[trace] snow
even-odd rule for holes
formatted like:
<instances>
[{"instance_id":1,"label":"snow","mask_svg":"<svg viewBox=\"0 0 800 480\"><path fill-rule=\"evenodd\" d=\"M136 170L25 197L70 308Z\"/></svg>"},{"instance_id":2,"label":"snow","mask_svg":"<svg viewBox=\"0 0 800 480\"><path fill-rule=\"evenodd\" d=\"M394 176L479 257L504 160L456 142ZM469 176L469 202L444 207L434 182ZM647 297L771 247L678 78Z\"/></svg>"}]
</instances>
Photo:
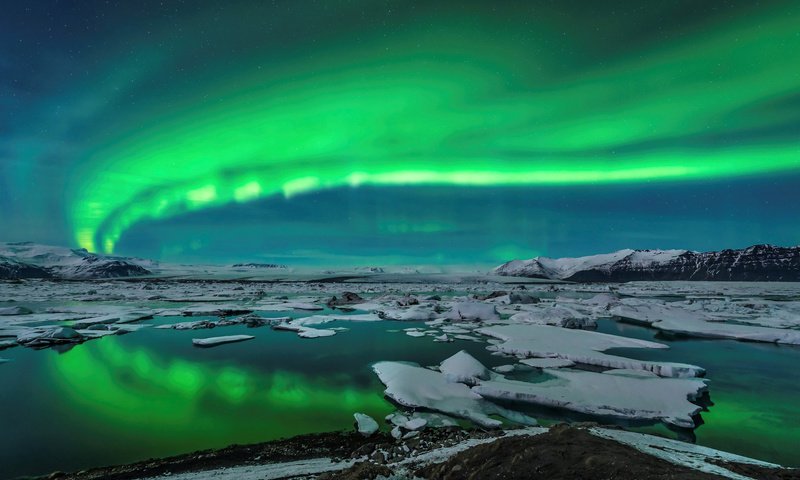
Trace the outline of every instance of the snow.
<instances>
[{"instance_id":1,"label":"snow","mask_svg":"<svg viewBox=\"0 0 800 480\"><path fill-rule=\"evenodd\" d=\"M298 337L310 339L328 337L336 335L337 331L332 329L320 329L308 328L304 328L297 333Z\"/></svg>"},{"instance_id":2,"label":"snow","mask_svg":"<svg viewBox=\"0 0 800 480\"><path fill-rule=\"evenodd\" d=\"M375 314L370 313L366 314L338 315L313 315L296 319L291 322L295 324L304 326L315 325L321 325L336 321L370 322L379 321L382 319Z\"/></svg>"},{"instance_id":3,"label":"snow","mask_svg":"<svg viewBox=\"0 0 800 480\"><path fill-rule=\"evenodd\" d=\"M354 417L356 421L357 427L357 431L365 436L369 436L373 434L379 430L379 426L377 422L370 416L362 413L354 413Z\"/></svg>"},{"instance_id":4,"label":"snow","mask_svg":"<svg viewBox=\"0 0 800 480\"><path fill-rule=\"evenodd\" d=\"M406 308L383 308L379 305L376 305L374 309L379 311L381 317L385 319L405 321L427 321L436 318L438 315L429 305L416 305Z\"/></svg>"},{"instance_id":5,"label":"snow","mask_svg":"<svg viewBox=\"0 0 800 480\"><path fill-rule=\"evenodd\" d=\"M81 279L129 276L129 273L120 273L127 268L140 270L134 274L150 274L142 265L153 263L145 260L122 257L98 255L90 253L84 249L71 249L63 247L43 245L27 242L18 243L0 243L0 258L4 257L10 260L47 269L58 277L70 279Z\"/></svg>"},{"instance_id":6,"label":"snow","mask_svg":"<svg viewBox=\"0 0 800 480\"><path fill-rule=\"evenodd\" d=\"M232 467L202 471L196 471L166 476L171 480L273 480L298 477L309 475L315 475L327 472L334 472L344 470L352 466L358 459L344 460L337 463L328 458L315 458L296 461ZM164 480L164 476L150 477L142 480Z\"/></svg>"},{"instance_id":7,"label":"snow","mask_svg":"<svg viewBox=\"0 0 800 480\"><path fill-rule=\"evenodd\" d=\"M510 317L510 321L520 323L524 323L544 325L550 325L568 328L592 328L596 327L596 323L594 319L569 307L554 304L532 310L515 314Z\"/></svg>"},{"instance_id":8,"label":"snow","mask_svg":"<svg viewBox=\"0 0 800 480\"><path fill-rule=\"evenodd\" d=\"M423 428L427 425L427 421L423 418L414 418L405 423L404 427L409 430L415 431Z\"/></svg>"},{"instance_id":9,"label":"snow","mask_svg":"<svg viewBox=\"0 0 800 480\"><path fill-rule=\"evenodd\" d=\"M52 327L48 328L44 327L41 329L32 329L22 334L17 337L17 342L22 345L36 348L62 344L79 343L85 339L85 337L70 327Z\"/></svg>"},{"instance_id":10,"label":"snow","mask_svg":"<svg viewBox=\"0 0 800 480\"><path fill-rule=\"evenodd\" d=\"M750 480L750 477L739 475L711 461L730 462L753 465L770 468L782 468L778 465L769 463L693 444L665 438L621 430L598 428L589 428L590 433L599 437L616 441L634 448L644 453L667 461L671 463L688 467L695 470L736 480Z\"/></svg>"},{"instance_id":11,"label":"snow","mask_svg":"<svg viewBox=\"0 0 800 480\"><path fill-rule=\"evenodd\" d=\"M463 384L449 382L443 374L423 368L415 364L385 361L374 364L373 369L381 381L386 386L385 395L402 406L413 408L424 408L461 418L467 419L483 427L494 428L501 426L501 422L488 416L496 414L516 422L526 424L535 424L535 420L522 414L505 409L485 400Z\"/></svg>"},{"instance_id":12,"label":"snow","mask_svg":"<svg viewBox=\"0 0 800 480\"><path fill-rule=\"evenodd\" d=\"M644 267L667 263L688 251L686 250L640 250L624 249L617 252L573 258L558 258L538 257L528 260L514 260L494 268L493 273L501 275L518 276L538 276L546 278L562 280L570 277L581 271L590 270L609 271L614 264L623 260L628 260L633 266Z\"/></svg>"},{"instance_id":13,"label":"snow","mask_svg":"<svg viewBox=\"0 0 800 480\"><path fill-rule=\"evenodd\" d=\"M606 350L613 348L648 348L663 349L669 347L659 343L584 330L575 330L549 326L531 325L508 325L479 328L477 332L504 341L487 349L522 357L557 358L564 359L583 364L600 366L606 368L647 370L666 377L687 377L700 376L705 373L701 367L679 363L643 361L602 353Z\"/></svg>"},{"instance_id":14,"label":"snow","mask_svg":"<svg viewBox=\"0 0 800 480\"><path fill-rule=\"evenodd\" d=\"M336 335L336 330L330 329L318 329L297 324L293 322L283 322L271 326L275 330L283 330L296 332L299 337L304 338L321 338Z\"/></svg>"},{"instance_id":15,"label":"snow","mask_svg":"<svg viewBox=\"0 0 800 480\"><path fill-rule=\"evenodd\" d=\"M487 437L489 438L471 439L465 440L452 446L440 448L425 452L418 455L414 455L390 466L397 467L406 467L411 466L416 469L423 465L441 463L446 461L453 456L461 452L473 447L494 442L499 439L496 437ZM542 427L527 427L527 428L505 431L504 436L498 438L518 436L533 436L545 433L549 430ZM402 469L400 478L408 478L402 476Z\"/></svg>"},{"instance_id":16,"label":"snow","mask_svg":"<svg viewBox=\"0 0 800 480\"><path fill-rule=\"evenodd\" d=\"M623 419L658 421L684 428L694 428L695 424L692 417L701 411L701 407L690 402L689 399L698 399L707 389L706 383L700 379L669 378L658 377L644 372L631 375L631 372L614 370L601 373L575 370L549 370L545 372L553 378L542 382L534 383L510 380L500 375L489 381L482 381L472 390L485 398L500 400L525 402L543 406L561 408L585 414Z\"/></svg>"},{"instance_id":17,"label":"snow","mask_svg":"<svg viewBox=\"0 0 800 480\"><path fill-rule=\"evenodd\" d=\"M440 372L446 377L448 381L462 383L469 385L475 385L481 380L486 380L490 378L490 372L485 366L464 350L461 350L452 356L442 361L439 367Z\"/></svg>"},{"instance_id":18,"label":"snow","mask_svg":"<svg viewBox=\"0 0 800 480\"><path fill-rule=\"evenodd\" d=\"M575 362L566 359L556 358L533 358L529 359L522 359L518 362L534 368L544 369L542 368L560 368L571 367L575 365ZM505 373L502 372L495 369L499 373Z\"/></svg>"},{"instance_id":19,"label":"snow","mask_svg":"<svg viewBox=\"0 0 800 480\"><path fill-rule=\"evenodd\" d=\"M725 323L720 319L715 320L702 313L652 301L639 300L614 307L610 310L611 314L620 318L639 323L643 323L660 330L672 333L696 337L713 338L721 338L760 342L800 345L800 330L795 330L763 327L759 326Z\"/></svg>"},{"instance_id":20,"label":"snow","mask_svg":"<svg viewBox=\"0 0 800 480\"><path fill-rule=\"evenodd\" d=\"M15 306L13 307L8 307L0 308L0 316L9 316L26 315L32 313L31 310L24 307Z\"/></svg>"},{"instance_id":21,"label":"snow","mask_svg":"<svg viewBox=\"0 0 800 480\"><path fill-rule=\"evenodd\" d=\"M414 431L426 428L441 428L445 427L458 426L458 422L452 418L438 413L422 412L416 411L408 415L397 412L387 415L385 419L397 428L398 434L402 434L401 429Z\"/></svg>"},{"instance_id":22,"label":"snow","mask_svg":"<svg viewBox=\"0 0 800 480\"><path fill-rule=\"evenodd\" d=\"M228 343L232 343L237 342L248 340L255 338L254 336L248 335L232 335L226 336L213 337L198 339L193 339L192 342L195 346L206 347L210 347Z\"/></svg>"},{"instance_id":23,"label":"snow","mask_svg":"<svg viewBox=\"0 0 800 480\"><path fill-rule=\"evenodd\" d=\"M499 321L500 317L497 312L496 308L493 304L489 304L477 302L460 302L454 304L449 312L445 313L445 318L457 321L463 320L474 321Z\"/></svg>"}]
</instances>

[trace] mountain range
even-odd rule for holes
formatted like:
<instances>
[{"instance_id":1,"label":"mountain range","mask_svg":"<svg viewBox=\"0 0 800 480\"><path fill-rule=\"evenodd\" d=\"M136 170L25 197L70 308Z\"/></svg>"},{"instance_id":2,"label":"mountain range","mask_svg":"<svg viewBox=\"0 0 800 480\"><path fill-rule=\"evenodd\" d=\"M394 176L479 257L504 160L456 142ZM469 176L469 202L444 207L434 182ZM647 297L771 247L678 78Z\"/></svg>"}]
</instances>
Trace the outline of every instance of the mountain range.
<instances>
[{"instance_id":1,"label":"mountain range","mask_svg":"<svg viewBox=\"0 0 800 480\"><path fill-rule=\"evenodd\" d=\"M0 243L0 279L44 278L49 279L91 279L129 277L152 274L145 266L154 263L150 261L123 257L105 256L91 253L84 249L73 249L43 245L27 242Z\"/></svg>"},{"instance_id":2,"label":"mountain range","mask_svg":"<svg viewBox=\"0 0 800 480\"><path fill-rule=\"evenodd\" d=\"M714 281L800 281L800 247L781 247L769 245L756 245L737 250L730 249L708 252L698 252L686 250L639 250L625 249L613 253L571 258L558 258L538 257L527 260L514 260L496 267L491 273L503 276L514 276L578 282L619 282L657 280L662 281L685 280Z\"/></svg>"}]
</instances>

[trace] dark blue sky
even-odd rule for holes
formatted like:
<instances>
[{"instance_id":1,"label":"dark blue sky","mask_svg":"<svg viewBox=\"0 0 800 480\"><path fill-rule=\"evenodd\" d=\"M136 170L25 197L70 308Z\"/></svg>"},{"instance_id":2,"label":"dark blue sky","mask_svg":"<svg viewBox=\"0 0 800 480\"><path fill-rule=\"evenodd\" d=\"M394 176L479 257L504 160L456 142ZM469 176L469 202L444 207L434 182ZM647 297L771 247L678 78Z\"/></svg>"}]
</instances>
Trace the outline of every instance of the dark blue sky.
<instances>
[{"instance_id":1,"label":"dark blue sky","mask_svg":"<svg viewBox=\"0 0 800 480\"><path fill-rule=\"evenodd\" d=\"M573 256L629 248L682 248L709 250L763 243L800 244L797 208L800 198L800 85L799 8L797 2L590 1L452 2L385 1L69 2L52 0L6 4L0 23L0 241L35 241L166 260L217 262L256 260L303 265L428 263L483 266L534 255Z\"/></svg>"}]
</instances>

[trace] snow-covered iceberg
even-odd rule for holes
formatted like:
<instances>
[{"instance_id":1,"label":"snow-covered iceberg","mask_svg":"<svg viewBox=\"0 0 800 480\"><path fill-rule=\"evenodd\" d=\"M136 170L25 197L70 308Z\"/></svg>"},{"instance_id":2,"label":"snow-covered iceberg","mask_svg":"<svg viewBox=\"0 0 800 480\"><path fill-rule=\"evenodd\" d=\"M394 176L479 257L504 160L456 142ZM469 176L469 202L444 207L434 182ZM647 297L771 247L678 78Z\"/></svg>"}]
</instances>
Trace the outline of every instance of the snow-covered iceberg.
<instances>
[{"instance_id":1,"label":"snow-covered iceberg","mask_svg":"<svg viewBox=\"0 0 800 480\"><path fill-rule=\"evenodd\" d=\"M639 360L603 353L611 348L647 348L664 349L669 347L659 343L584 330L575 330L549 326L535 325L504 325L479 328L477 332L503 341L487 348L503 353L520 357L560 358L587 365L594 365L614 369L629 369L649 371L663 377L689 377L702 376L705 372L703 368L693 365L668 362L654 362Z\"/></svg>"},{"instance_id":2,"label":"snow-covered iceberg","mask_svg":"<svg viewBox=\"0 0 800 480\"><path fill-rule=\"evenodd\" d=\"M498 406L484 399L464 384L449 382L443 374L409 363L383 361L372 366L381 381L386 386L385 395L402 406L413 408L423 408L472 421L481 426L489 428L501 427L502 422L490 417L490 415L499 415L518 423L534 425L535 420L525 415Z\"/></svg>"},{"instance_id":3,"label":"snow-covered iceberg","mask_svg":"<svg viewBox=\"0 0 800 480\"><path fill-rule=\"evenodd\" d=\"M654 328L675 334L697 337L710 338L722 338L749 341L800 345L800 330L764 327L760 326L729 323L719 320L715 321L702 313L651 301L644 301L638 300L634 303L628 303L614 307L610 310L611 314L622 319L648 325Z\"/></svg>"}]
</instances>

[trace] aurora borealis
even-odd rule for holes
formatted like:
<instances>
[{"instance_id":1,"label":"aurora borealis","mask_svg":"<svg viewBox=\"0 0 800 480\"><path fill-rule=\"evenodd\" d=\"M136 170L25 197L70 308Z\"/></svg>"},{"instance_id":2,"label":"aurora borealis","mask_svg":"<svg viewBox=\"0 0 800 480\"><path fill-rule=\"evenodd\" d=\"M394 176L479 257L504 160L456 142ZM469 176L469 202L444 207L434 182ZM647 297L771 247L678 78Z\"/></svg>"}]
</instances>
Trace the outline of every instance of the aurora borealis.
<instances>
[{"instance_id":1,"label":"aurora borealis","mask_svg":"<svg viewBox=\"0 0 800 480\"><path fill-rule=\"evenodd\" d=\"M12 5L0 21L0 227L6 240L27 240L74 245L97 251L172 259L224 260L263 257L287 263L487 263L527 255L576 255L629 247L717 249L759 243L799 244L796 189L800 184L800 68L800 6L795 2L509 2L355 1L198 2L66 3L54 1Z\"/></svg>"}]
</instances>

